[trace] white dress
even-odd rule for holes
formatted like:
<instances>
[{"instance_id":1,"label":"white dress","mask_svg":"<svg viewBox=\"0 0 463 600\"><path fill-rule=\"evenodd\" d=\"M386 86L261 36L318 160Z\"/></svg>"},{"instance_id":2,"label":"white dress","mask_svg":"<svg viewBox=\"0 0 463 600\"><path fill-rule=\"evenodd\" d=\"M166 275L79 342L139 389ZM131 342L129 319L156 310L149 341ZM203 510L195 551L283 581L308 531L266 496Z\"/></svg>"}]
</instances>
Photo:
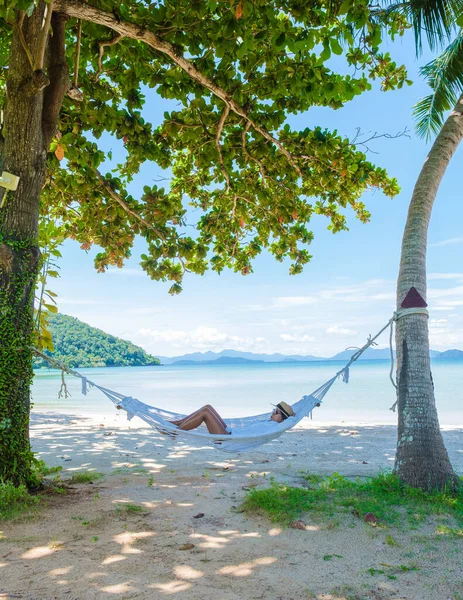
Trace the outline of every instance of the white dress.
<instances>
[{"instance_id":1,"label":"white dress","mask_svg":"<svg viewBox=\"0 0 463 600\"><path fill-rule=\"evenodd\" d=\"M279 429L282 423L269 419L269 420L257 422L246 427L242 430L238 429L237 430L233 430L227 427L227 431L235 435L240 435L241 430L246 437L251 437L263 435L274 432ZM286 424L286 420L282 422Z\"/></svg>"}]
</instances>

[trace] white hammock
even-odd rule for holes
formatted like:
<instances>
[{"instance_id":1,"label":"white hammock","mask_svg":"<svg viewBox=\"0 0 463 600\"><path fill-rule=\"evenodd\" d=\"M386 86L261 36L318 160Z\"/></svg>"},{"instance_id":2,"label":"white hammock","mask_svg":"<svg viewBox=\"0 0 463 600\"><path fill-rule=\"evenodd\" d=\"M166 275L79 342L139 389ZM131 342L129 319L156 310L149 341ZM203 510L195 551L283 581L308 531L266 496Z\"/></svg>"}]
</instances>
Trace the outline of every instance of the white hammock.
<instances>
[{"instance_id":1,"label":"white hammock","mask_svg":"<svg viewBox=\"0 0 463 600\"><path fill-rule=\"evenodd\" d=\"M179 420L187 416L182 414L172 412L146 404L136 399L99 386L82 375L36 349L32 348L33 352L57 368L82 379L82 393L86 395L89 387L95 387L103 393L118 407L126 411L129 420L136 416L144 421L161 433L175 439L181 436L197 442L207 443L225 452L239 452L257 447L279 437L284 432L293 427L305 417L311 415L314 407L320 406L324 397L339 376L347 384L349 380L349 367L370 345L376 345L374 341L387 327L391 327L390 345L391 353L391 381L395 384L392 378L392 328L394 320L408 313L427 312L423 309L404 309L399 313L395 313L388 323L373 337L369 337L367 343L355 352L345 366L330 379L311 394L303 396L299 401L292 405L295 415L286 419L273 428L271 432L255 434L255 424L261 422L269 420L269 413L262 414L238 419L227 419L227 425L231 430L231 434L210 434L204 425L191 431L183 430L169 421Z\"/></svg>"},{"instance_id":2,"label":"white hammock","mask_svg":"<svg viewBox=\"0 0 463 600\"><path fill-rule=\"evenodd\" d=\"M192 441L207 443L225 452L240 452L257 447L279 437L284 432L293 427L305 417L312 413L313 408L320 405L323 398L339 375L344 374L344 369L310 395L303 396L299 401L292 405L295 415L276 425L271 432L246 434L249 429L254 429L256 423L269 421L269 413L240 418L227 419L226 423L232 434L210 434L204 425L194 430L183 430L169 421L174 420L179 420L187 416L182 414L172 412L146 404L132 397L128 397L98 385L82 376L82 393L86 394L88 387L95 387L103 393L118 407L126 411L130 421L135 415L163 434L175 438L179 436L188 438Z\"/></svg>"}]
</instances>

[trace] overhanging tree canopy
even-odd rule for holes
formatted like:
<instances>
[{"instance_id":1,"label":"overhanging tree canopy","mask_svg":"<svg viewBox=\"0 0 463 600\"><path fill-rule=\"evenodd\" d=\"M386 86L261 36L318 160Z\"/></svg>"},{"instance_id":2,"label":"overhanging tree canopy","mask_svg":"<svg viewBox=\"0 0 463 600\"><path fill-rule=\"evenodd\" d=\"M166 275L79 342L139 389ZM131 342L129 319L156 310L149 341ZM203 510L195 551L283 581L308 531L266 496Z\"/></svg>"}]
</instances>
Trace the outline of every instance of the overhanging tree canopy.
<instances>
[{"instance_id":1,"label":"overhanging tree canopy","mask_svg":"<svg viewBox=\"0 0 463 600\"><path fill-rule=\"evenodd\" d=\"M308 3L296 1L241 0L237 3L177 1L166 3L59 0L11 0L0 8L0 104L5 107L0 140L1 168L20 177L19 188L3 198L0 221L0 370L7 374L0 381L0 446L0 476L24 482L28 472L24 436L18 447L10 443L17 431L27 425L30 367L28 344L31 333L30 296L38 261L36 243L39 203L41 215L60 221L65 236L78 240L85 249L95 244L103 249L96 258L97 269L121 265L130 252L135 236L142 235L149 245L141 265L154 280L172 280L171 293L179 292L185 270L201 274L209 267L219 271L228 266L245 275L251 271L253 258L268 247L278 260L292 259L291 273L299 273L310 258L307 247L313 237L307 226L313 214L325 215L333 232L347 228L344 208L351 208L362 222L370 216L360 198L365 189L375 187L392 197L398 191L397 182L373 164L345 138L319 127L296 132L286 122L287 117L320 105L337 109L371 87L370 80L380 79L384 91L404 85L406 71L380 50L383 37L402 34L406 25L401 14L371 11L366 1L346 1L337 7L331 2ZM147 185L141 198L131 197L126 188L147 160L173 172L168 189ZM178 110L166 112L161 126L150 124L142 110L150 89L179 103ZM116 172L105 172L105 161L111 156L97 140L107 133L122 140L127 156ZM194 236L185 234L186 207L188 202L201 213ZM11 363L11 355L21 358Z\"/></svg>"},{"instance_id":2,"label":"overhanging tree canopy","mask_svg":"<svg viewBox=\"0 0 463 600\"><path fill-rule=\"evenodd\" d=\"M99 2L95 7L78 1L54 0L53 10L75 18L66 23L66 48L51 39L56 64L54 77L69 81L65 68L57 68L59 51L73 77L77 51L81 52L76 82L84 100L76 101L75 86L64 100L55 132L53 125L56 109L54 96L45 89L44 121L53 137L49 150L46 183L42 196L42 213L62 219L67 235L87 245L94 243L104 248L95 261L100 271L111 264L120 266L130 250L135 234L144 235L150 247L142 265L153 278L174 280L172 291L177 293L185 269L202 274L209 264L218 271L228 265L245 274L251 270L251 260L267 245L279 260L288 255L293 260L292 272L297 273L310 258L306 247L312 236L306 226L313 212L329 217L334 232L347 227L341 209L350 206L361 220L368 220L368 212L359 198L366 187L378 187L392 197L398 186L344 138L319 128L294 131L284 123L288 114L305 111L312 106L328 106L335 109L371 87L370 79L381 78L384 90L403 85L406 71L379 50L383 21L371 17L367 3L357 3L345 14L331 17L323 3L311 10L296 1L278 7L267 2L246 2L242 4L180 2L164 4ZM173 170L169 189L146 185L142 198L132 198L125 190L145 160ZM142 115L148 88L153 88L161 97L179 100L179 109L165 114L163 123L156 128ZM123 141L127 156L117 173L104 173L103 163L109 156L94 142L107 131ZM195 238L183 234L186 198L203 212ZM333 70L330 57L343 54L351 67L342 74ZM403 31L404 21L394 16L386 22L391 34ZM10 10L5 19L17 22L22 18ZM2 52L2 63L7 67L7 53Z\"/></svg>"}]
</instances>

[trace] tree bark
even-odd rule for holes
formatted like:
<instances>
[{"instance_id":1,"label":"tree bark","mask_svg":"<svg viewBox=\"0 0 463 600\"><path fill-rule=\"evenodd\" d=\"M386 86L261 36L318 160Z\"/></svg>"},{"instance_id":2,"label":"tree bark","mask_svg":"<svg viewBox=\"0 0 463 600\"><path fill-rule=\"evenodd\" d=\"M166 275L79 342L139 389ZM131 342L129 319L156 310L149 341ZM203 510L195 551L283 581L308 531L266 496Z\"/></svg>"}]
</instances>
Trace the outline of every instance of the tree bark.
<instances>
[{"instance_id":1,"label":"tree bark","mask_svg":"<svg viewBox=\"0 0 463 600\"><path fill-rule=\"evenodd\" d=\"M394 470L401 480L414 487L430 490L456 486L459 482L450 463L440 430L436 407L430 361L428 320L425 314L408 314L398 319L396 331L398 399L398 444ZM427 233L433 205L440 183L451 159L463 137L463 94L433 144L418 178L413 193L402 243L401 261L397 286L397 310L401 311L401 304L413 286L426 301L426 265Z\"/></svg>"},{"instance_id":2,"label":"tree bark","mask_svg":"<svg viewBox=\"0 0 463 600\"><path fill-rule=\"evenodd\" d=\"M30 386L33 376L31 347L33 334L33 302L36 278L40 257L37 241L40 196L45 176L47 150L53 124L48 118L45 129L49 135L44 135L44 89L50 81L43 71L33 71L28 53L33 57L37 55L42 31L45 2L41 1L30 18L26 17L22 23L23 40L19 34L17 26L13 33L9 62L3 134L4 139L1 160L4 170L20 177L17 191L4 193L0 209L0 480L31 486L35 483L32 466L34 462L29 440Z\"/></svg>"}]
</instances>

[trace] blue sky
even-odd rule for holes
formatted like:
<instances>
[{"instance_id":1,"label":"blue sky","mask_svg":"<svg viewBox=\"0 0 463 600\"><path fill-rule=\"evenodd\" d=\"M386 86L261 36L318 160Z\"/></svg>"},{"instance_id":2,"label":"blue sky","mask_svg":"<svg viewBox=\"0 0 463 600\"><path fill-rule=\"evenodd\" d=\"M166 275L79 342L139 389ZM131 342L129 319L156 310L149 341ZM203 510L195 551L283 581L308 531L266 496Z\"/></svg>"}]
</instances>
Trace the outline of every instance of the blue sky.
<instances>
[{"instance_id":1,"label":"blue sky","mask_svg":"<svg viewBox=\"0 0 463 600\"><path fill-rule=\"evenodd\" d=\"M413 186L430 147L414 134L411 106L429 90L418 75L418 67L429 59L429 55L416 59L410 34L389 47L397 63L406 63L414 85L397 91L384 93L375 88L337 111L314 108L307 113L288 119L292 126L300 128L317 125L334 129L352 138L359 126L363 132L395 134L408 126L411 138L379 139L368 144L376 154L368 153L368 158L398 178L401 194L392 200L379 193L366 193L363 198L372 214L371 223L363 225L350 214L348 231L333 235L322 218L314 218L311 224L315 237L310 249L313 258L300 276L288 276L289 263L279 264L267 253L256 260L253 274L244 277L230 272L185 277L183 294L172 298L167 292L169 285L151 281L139 267L139 256L143 249L142 241L135 244L132 257L123 270L111 269L105 274L96 273L93 266L94 252L84 253L76 242L69 241L64 244L60 280L52 280L52 288L58 295L59 309L109 333L132 341L154 354L171 356L194 351L233 349L257 352L297 353L330 356L350 346L362 345L368 335L376 333L390 317L395 307L395 287L400 255L400 245ZM461 172L463 165L463 151L461 147L453 159L439 191L431 221L428 240L428 295L431 347L437 350L463 347L463 203L461 199ZM145 167L131 189L135 195L162 173L151 164ZM148 99L145 117L156 123L162 119L166 103L154 95ZM388 343L386 334L380 342Z\"/></svg>"}]
</instances>

